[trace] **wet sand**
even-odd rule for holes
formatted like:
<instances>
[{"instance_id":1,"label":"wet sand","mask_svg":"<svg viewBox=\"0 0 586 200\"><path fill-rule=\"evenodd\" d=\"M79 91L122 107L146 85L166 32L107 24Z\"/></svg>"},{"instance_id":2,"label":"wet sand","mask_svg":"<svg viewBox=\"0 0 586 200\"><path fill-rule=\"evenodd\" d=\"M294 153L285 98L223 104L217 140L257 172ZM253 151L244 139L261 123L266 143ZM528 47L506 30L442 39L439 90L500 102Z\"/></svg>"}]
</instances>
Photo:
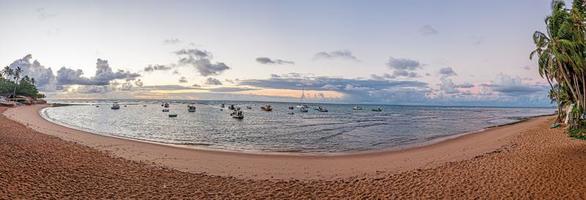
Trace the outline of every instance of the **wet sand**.
<instances>
[{"instance_id":1,"label":"wet sand","mask_svg":"<svg viewBox=\"0 0 586 200\"><path fill-rule=\"evenodd\" d=\"M523 123L490 129L484 132L468 135L431 145L402 151L330 156L262 155L185 149L101 136L73 130L50 123L39 117L37 113L40 106L30 106L7 110L4 114L29 126L25 126L0 115L0 165L0 197L15 198L83 197L88 198L144 198L148 197L211 198L425 198L545 198L586 199L586 141L568 138L561 129L549 129L549 117L535 118Z\"/></svg>"}]
</instances>

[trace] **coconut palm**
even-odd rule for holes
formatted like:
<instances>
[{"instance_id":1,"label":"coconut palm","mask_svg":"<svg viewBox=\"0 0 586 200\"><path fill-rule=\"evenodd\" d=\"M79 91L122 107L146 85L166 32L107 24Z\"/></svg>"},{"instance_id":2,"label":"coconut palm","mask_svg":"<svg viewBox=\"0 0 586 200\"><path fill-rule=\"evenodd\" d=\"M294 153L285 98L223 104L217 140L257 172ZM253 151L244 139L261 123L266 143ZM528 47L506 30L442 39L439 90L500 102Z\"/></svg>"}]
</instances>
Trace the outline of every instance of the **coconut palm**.
<instances>
[{"instance_id":1,"label":"coconut palm","mask_svg":"<svg viewBox=\"0 0 586 200\"><path fill-rule=\"evenodd\" d=\"M584 17L586 12L585 5L583 0L574 1L573 8L569 10L566 9L564 1L558 0L553 0L551 6L552 14L545 19L546 29L546 33L537 31L533 34L533 38L536 48L530 55L531 60L537 55L539 68L539 74L548 81L551 88L550 98L558 103L558 107L564 106L568 102L573 113L570 122L570 128L576 127L585 109L586 103L586 59L586 29Z\"/></svg>"}]
</instances>

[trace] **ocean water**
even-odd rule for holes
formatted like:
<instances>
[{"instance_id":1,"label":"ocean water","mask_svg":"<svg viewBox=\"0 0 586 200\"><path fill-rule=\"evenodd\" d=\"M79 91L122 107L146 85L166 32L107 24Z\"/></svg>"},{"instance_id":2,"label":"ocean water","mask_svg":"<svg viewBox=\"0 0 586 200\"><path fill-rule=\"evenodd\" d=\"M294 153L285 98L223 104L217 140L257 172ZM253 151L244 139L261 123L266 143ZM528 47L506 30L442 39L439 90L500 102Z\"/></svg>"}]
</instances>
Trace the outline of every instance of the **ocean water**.
<instances>
[{"instance_id":1,"label":"ocean water","mask_svg":"<svg viewBox=\"0 0 586 200\"><path fill-rule=\"evenodd\" d=\"M553 108L508 108L462 107L398 106L382 106L383 112L370 111L379 105L361 105L364 110L356 111L351 110L354 105L330 104L321 105L327 108L330 112L319 112L310 107L309 113L302 113L297 110L292 111L287 108L296 103L270 103L274 109L271 113L263 111L259 108L267 103L262 102L178 101L171 103L169 113L162 112L161 102L136 101L120 102L121 110L111 110L109 101L98 102L76 102L81 104L68 106L47 108L42 111L42 116L49 120L66 126L99 134L200 148L257 152L303 152L307 153L352 152L398 148L425 143L436 139L479 130L489 127L515 122L527 117L554 113ZM229 104L235 104L243 109L245 117L243 120L232 119L227 108ZM197 110L194 114L187 111L187 105L192 103L196 104ZM167 117L170 112L177 114L176 118ZM224 110L220 109L220 103L227 103ZM313 107L318 104L307 104Z\"/></svg>"}]
</instances>

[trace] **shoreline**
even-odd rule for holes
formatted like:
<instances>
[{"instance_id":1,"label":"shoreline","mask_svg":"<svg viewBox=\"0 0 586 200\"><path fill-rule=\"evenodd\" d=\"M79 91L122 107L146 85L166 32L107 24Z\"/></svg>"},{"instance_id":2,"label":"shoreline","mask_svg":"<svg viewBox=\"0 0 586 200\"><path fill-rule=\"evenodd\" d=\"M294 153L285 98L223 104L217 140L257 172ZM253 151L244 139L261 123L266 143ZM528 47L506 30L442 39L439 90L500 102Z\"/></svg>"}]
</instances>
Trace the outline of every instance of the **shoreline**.
<instances>
[{"instance_id":1,"label":"shoreline","mask_svg":"<svg viewBox=\"0 0 586 200\"><path fill-rule=\"evenodd\" d=\"M248 179L333 179L385 173L397 173L410 170L434 167L445 163L470 159L480 155L492 152L504 146L510 145L510 141L521 132L538 124L547 122L549 117L545 116L531 118L505 125L490 128L480 131L470 132L443 137L433 143L425 142L409 148L354 152L355 153L321 153L317 154L297 153L271 153L261 152L257 153L191 148L180 145L174 145L102 135L74 129L48 121L39 112L48 105L37 105L11 108L4 112L4 115L11 119L45 134L56 136L62 139L82 144L99 150L108 152L118 157L141 162L150 162L154 164L188 172L224 176L229 176Z\"/></svg>"},{"instance_id":2,"label":"shoreline","mask_svg":"<svg viewBox=\"0 0 586 200\"><path fill-rule=\"evenodd\" d=\"M364 150L336 152L314 152L292 151L275 151L253 150L224 149L220 148L210 148L208 144L204 144L200 145L196 144L179 144L133 138L113 135L106 133L96 133L91 130L78 127L64 123L58 121L50 118L43 113L44 109L52 107L71 106L86 105L88 104L44 104L43 107L38 109L38 115L46 121L71 129L89 134L139 142L172 147L177 148L181 148L204 151L220 152L240 154L263 155L278 155L298 157L306 157L319 156L317 157L339 156L364 155L376 153L389 153L408 150L432 145L472 134L476 134L484 132L494 128L503 127L525 122L529 120L537 118L554 116L554 114L548 114L526 117L521 117L516 121L498 125L494 125L470 131L443 136L439 136L429 140L410 144L406 144L388 148Z\"/></svg>"}]
</instances>

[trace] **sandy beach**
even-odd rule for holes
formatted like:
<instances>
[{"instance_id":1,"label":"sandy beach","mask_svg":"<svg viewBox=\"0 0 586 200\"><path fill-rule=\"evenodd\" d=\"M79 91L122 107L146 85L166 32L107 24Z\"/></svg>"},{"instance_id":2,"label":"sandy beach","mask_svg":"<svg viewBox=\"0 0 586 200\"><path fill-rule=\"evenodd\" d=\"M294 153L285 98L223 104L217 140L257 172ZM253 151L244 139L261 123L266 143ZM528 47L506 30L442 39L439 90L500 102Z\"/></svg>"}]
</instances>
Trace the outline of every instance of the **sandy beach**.
<instances>
[{"instance_id":1,"label":"sandy beach","mask_svg":"<svg viewBox=\"0 0 586 200\"><path fill-rule=\"evenodd\" d=\"M4 111L0 119L0 161L0 196L10 198L86 197L93 198L147 197L214 198L422 198L545 198L586 199L586 141L572 139L566 136L562 129L549 129L550 117L539 117L517 124L494 128L428 145L399 151L389 151L336 155L278 155L254 154L191 149L102 136L68 128L44 120L38 113L45 105L15 107Z\"/></svg>"}]
</instances>

